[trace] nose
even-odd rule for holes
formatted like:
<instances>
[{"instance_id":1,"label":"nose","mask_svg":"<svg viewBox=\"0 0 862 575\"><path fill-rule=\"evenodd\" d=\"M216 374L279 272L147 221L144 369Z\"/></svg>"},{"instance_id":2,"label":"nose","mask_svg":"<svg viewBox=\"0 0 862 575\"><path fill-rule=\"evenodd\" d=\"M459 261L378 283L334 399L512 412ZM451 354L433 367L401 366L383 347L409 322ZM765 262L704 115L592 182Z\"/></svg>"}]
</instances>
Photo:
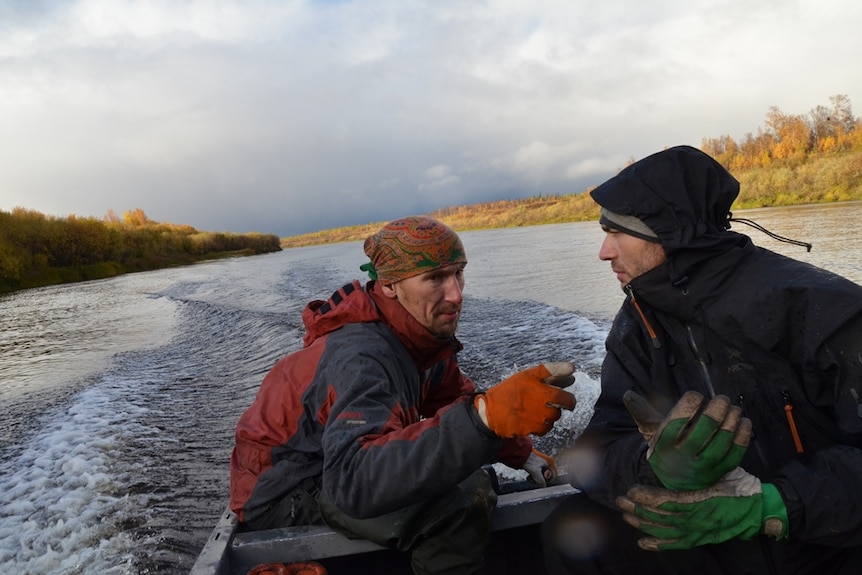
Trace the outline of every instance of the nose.
<instances>
[{"instance_id":1,"label":"nose","mask_svg":"<svg viewBox=\"0 0 862 575\"><path fill-rule=\"evenodd\" d=\"M618 255L616 248L610 234L606 234L604 239L600 247L599 254L599 259L603 261L607 261L615 259Z\"/></svg>"},{"instance_id":2,"label":"nose","mask_svg":"<svg viewBox=\"0 0 862 575\"><path fill-rule=\"evenodd\" d=\"M445 287L445 300L451 302L461 304L463 300L463 283L454 274L447 279Z\"/></svg>"}]
</instances>

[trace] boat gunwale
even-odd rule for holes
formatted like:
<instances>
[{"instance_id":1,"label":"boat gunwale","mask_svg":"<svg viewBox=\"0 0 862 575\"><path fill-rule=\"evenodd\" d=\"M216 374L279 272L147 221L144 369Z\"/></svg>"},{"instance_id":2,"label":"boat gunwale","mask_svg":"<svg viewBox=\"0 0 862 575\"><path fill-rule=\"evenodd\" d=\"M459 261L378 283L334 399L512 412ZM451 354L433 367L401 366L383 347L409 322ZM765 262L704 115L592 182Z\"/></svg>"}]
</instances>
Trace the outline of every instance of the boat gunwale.
<instances>
[{"instance_id":1,"label":"boat gunwale","mask_svg":"<svg viewBox=\"0 0 862 575\"><path fill-rule=\"evenodd\" d=\"M190 575L233 575L246 572L254 566L263 563L286 563L357 555L386 549L372 542L358 539L350 539L326 526L316 525L306 525L255 531L238 532L236 515L227 508L220 518L190 571ZM545 487L534 486L526 489L508 491L499 494L492 522L492 532L503 531L519 527L541 523L562 499L579 491L564 481Z\"/></svg>"}]
</instances>

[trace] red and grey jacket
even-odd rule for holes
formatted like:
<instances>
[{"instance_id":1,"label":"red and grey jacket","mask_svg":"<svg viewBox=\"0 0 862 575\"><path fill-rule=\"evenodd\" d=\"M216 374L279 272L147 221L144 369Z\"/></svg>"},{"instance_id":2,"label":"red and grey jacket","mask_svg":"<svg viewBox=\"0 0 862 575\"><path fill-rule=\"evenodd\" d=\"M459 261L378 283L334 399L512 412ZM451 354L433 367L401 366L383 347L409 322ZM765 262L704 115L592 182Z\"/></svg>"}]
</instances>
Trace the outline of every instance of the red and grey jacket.
<instances>
[{"instance_id":1,"label":"red and grey jacket","mask_svg":"<svg viewBox=\"0 0 862 575\"><path fill-rule=\"evenodd\" d=\"M364 288L357 280L334 293L328 301L312 301L302 313L306 329L303 348L282 358L263 379L255 400L239 419L230 467L231 495L230 506L241 522L253 520L273 502L279 500L308 478L317 481L333 503L347 514L361 519L381 515L445 492L485 464L497 460L519 469L533 449L529 437L501 440L481 423L469 397L476 391L474 383L461 372L455 354L463 347L456 339L440 340L427 331L396 301L381 295L371 281Z\"/></svg>"}]
</instances>

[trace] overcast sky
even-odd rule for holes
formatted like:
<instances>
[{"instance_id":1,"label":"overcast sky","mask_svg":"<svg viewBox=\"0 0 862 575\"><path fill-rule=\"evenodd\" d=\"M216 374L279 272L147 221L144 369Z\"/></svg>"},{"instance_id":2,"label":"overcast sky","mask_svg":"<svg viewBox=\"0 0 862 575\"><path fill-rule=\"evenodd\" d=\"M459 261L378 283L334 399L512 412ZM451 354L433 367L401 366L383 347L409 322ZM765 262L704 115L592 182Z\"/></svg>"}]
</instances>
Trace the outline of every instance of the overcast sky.
<instances>
[{"instance_id":1,"label":"overcast sky","mask_svg":"<svg viewBox=\"0 0 862 575\"><path fill-rule=\"evenodd\" d=\"M857 0L424 0L0 0L0 210L21 206L54 216L101 216L141 208L151 220L190 225L204 231L263 232L284 236L346 225L386 221L400 216L492 200L581 192L613 175L629 161L677 144L701 145L703 139L728 135L738 140L762 128L770 106L803 116L838 93L849 96L856 117L862 104L862 3Z\"/></svg>"}]
</instances>

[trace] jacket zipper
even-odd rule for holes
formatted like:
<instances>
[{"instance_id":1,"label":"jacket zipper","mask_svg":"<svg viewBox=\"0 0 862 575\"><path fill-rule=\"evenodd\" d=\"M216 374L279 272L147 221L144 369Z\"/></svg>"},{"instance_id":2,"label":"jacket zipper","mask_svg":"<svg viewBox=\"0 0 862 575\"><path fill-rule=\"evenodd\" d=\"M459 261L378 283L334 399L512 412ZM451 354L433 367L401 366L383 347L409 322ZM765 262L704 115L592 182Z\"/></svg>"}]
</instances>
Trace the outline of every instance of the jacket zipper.
<instances>
[{"instance_id":1,"label":"jacket zipper","mask_svg":"<svg viewBox=\"0 0 862 575\"><path fill-rule=\"evenodd\" d=\"M752 427L750 447L753 446L757 453L758 460L765 465L768 460L759 441L757 441L757 435L756 430ZM745 398L741 393L737 398L737 402L742 410L742 415L747 417L746 413Z\"/></svg>"},{"instance_id":2,"label":"jacket zipper","mask_svg":"<svg viewBox=\"0 0 862 575\"><path fill-rule=\"evenodd\" d=\"M685 329L686 337L692 352L699 366L710 398L712 398L716 395L706 363L698 347L691 329L690 325L686 324Z\"/></svg>"},{"instance_id":3,"label":"jacket zipper","mask_svg":"<svg viewBox=\"0 0 862 575\"><path fill-rule=\"evenodd\" d=\"M716 395L708 370L707 365L698 347L690 325L685 325L686 338L694 356L700 368L706 388L711 399ZM661 345L660 341L654 329L646 317L634 294L633 289L629 283L624 289L627 293L633 306L638 313L650 337L652 344L655 349L659 349Z\"/></svg>"},{"instance_id":4,"label":"jacket zipper","mask_svg":"<svg viewBox=\"0 0 862 575\"><path fill-rule=\"evenodd\" d=\"M860 398L859 394L855 388L851 388L850 393L857 405L856 404L857 417L862 419L862 402L860 402Z\"/></svg>"},{"instance_id":5,"label":"jacket zipper","mask_svg":"<svg viewBox=\"0 0 862 575\"><path fill-rule=\"evenodd\" d=\"M686 325L685 327L688 342L701 370L710 398L714 397L715 393L706 364L700 353L695 341L690 326ZM661 343L654 329L648 320L634 294L633 289L630 284L625 286L625 290L629 296L631 303L638 313L650 337L652 344L655 349L661 348Z\"/></svg>"}]
</instances>

